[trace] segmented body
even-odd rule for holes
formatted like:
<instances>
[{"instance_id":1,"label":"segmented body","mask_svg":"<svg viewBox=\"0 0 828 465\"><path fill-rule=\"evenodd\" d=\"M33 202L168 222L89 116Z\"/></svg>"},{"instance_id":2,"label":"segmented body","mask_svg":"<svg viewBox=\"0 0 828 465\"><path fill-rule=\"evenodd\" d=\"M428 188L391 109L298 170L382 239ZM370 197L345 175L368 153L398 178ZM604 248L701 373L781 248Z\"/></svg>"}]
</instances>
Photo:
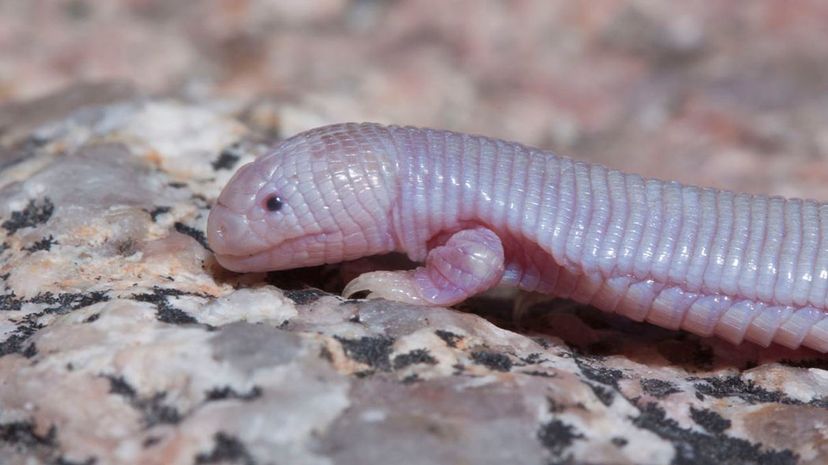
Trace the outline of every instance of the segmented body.
<instances>
[{"instance_id":1,"label":"segmented body","mask_svg":"<svg viewBox=\"0 0 828 465\"><path fill-rule=\"evenodd\" d=\"M392 202L389 246L422 262L436 237L479 225L492 231L501 239L506 267L500 282L526 289L568 298L637 320L707 336L717 335L737 344L744 339L765 345L775 342L791 347L806 346L828 352L828 205L812 201L736 193L650 179L567 158L516 143L447 131L368 124L346 124L319 129L300 136L317 142L318 150L374 151L383 153L393 163L393 182L381 179L374 188L394 190L386 193Z\"/></svg>"}]
</instances>

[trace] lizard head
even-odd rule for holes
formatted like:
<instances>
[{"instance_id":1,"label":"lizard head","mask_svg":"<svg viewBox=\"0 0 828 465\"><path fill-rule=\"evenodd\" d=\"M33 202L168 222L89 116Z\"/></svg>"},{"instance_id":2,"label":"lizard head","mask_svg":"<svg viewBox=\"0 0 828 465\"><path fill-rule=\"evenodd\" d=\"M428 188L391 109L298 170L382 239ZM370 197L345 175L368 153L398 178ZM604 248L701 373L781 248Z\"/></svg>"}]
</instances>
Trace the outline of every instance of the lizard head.
<instances>
[{"instance_id":1,"label":"lizard head","mask_svg":"<svg viewBox=\"0 0 828 465\"><path fill-rule=\"evenodd\" d=\"M396 168L394 158L381 143L382 127L368 124L343 124L319 128L299 134L283 141L271 152L240 168L222 191L210 213L207 224L208 241L221 265L233 271L246 272L287 269L331 263L392 251L395 244L391 232L391 213L396 191Z\"/></svg>"}]
</instances>

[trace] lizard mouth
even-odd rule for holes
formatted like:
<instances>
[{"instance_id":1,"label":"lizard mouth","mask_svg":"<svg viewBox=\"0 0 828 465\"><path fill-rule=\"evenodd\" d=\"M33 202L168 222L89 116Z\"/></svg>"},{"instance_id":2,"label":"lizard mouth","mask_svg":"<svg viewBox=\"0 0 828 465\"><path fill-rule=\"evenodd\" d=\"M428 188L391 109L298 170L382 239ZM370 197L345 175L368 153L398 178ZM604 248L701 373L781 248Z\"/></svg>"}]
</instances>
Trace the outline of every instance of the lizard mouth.
<instances>
[{"instance_id":1,"label":"lizard mouth","mask_svg":"<svg viewBox=\"0 0 828 465\"><path fill-rule=\"evenodd\" d=\"M319 265L326 263L324 241L326 233L318 233L285 240L273 246L254 253L248 254L216 253L215 256L217 260L223 267L236 272L258 272L273 271Z\"/></svg>"},{"instance_id":2,"label":"lizard mouth","mask_svg":"<svg viewBox=\"0 0 828 465\"><path fill-rule=\"evenodd\" d=\"M208 218L207 231L208 241L220 265L234 272L256 272L277 270L322 264L326 255L325 244L329 235L324 231L311 231L295 237L287 238L275 243L263 236L255 233L246 216L231 209L219 200L213 208Z\"/></svg>"}]
</instances>

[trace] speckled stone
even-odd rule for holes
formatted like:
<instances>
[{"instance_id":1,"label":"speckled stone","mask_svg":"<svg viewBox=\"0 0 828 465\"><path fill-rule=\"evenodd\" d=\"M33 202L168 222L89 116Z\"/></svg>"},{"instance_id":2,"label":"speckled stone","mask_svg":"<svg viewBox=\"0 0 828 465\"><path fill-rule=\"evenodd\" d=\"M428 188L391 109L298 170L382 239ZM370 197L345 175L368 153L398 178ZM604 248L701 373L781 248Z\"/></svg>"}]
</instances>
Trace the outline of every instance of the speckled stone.
<instances>
[{"instance_id":1,"label":"speckled stone","mask_svg":"<svg viewBox=\"0 0 828 465\"><path fill-rule=\"evenodd\" d=\"M396 463L415 464L819 464L828 458L828 364L812 352L729 344L631 322L562 301L539 302L518 313L512 311L513 294L499 290L453 309L416 307L381 301L342 300L335 293L346 275L378 261L281 273L238 275L220 269L206 246L203 230L210 205L235 168L265 151L273 139L245 125L236 107L155 99L116 99L106 105L78 107L23 129L8 115L0 115L15 136L3 140L0 161L0 460L5 464L375 464Z\"/></svg>"}]
</instances>

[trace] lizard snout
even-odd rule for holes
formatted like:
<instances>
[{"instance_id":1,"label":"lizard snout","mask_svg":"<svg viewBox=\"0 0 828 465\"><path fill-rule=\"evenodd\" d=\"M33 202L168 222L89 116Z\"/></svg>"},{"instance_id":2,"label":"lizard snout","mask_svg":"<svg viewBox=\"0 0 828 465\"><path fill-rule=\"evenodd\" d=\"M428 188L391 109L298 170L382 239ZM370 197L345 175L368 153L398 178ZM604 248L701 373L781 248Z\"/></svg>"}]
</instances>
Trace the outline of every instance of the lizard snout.
<instances>
[{"instance_id":1,"label":"lizard snout","mask_svg":"<svg viewBox=\"0 0 828 465\"><path fill-rule=\"evenodd\" d=\"M258 237L251 228L246 217L228 208L221 203L217 203L210 212L207 224L207 235L210 246L217 255L228 255L239 256L250 255L268 247L268 244Z\"/></svg>"}]
</instances>

